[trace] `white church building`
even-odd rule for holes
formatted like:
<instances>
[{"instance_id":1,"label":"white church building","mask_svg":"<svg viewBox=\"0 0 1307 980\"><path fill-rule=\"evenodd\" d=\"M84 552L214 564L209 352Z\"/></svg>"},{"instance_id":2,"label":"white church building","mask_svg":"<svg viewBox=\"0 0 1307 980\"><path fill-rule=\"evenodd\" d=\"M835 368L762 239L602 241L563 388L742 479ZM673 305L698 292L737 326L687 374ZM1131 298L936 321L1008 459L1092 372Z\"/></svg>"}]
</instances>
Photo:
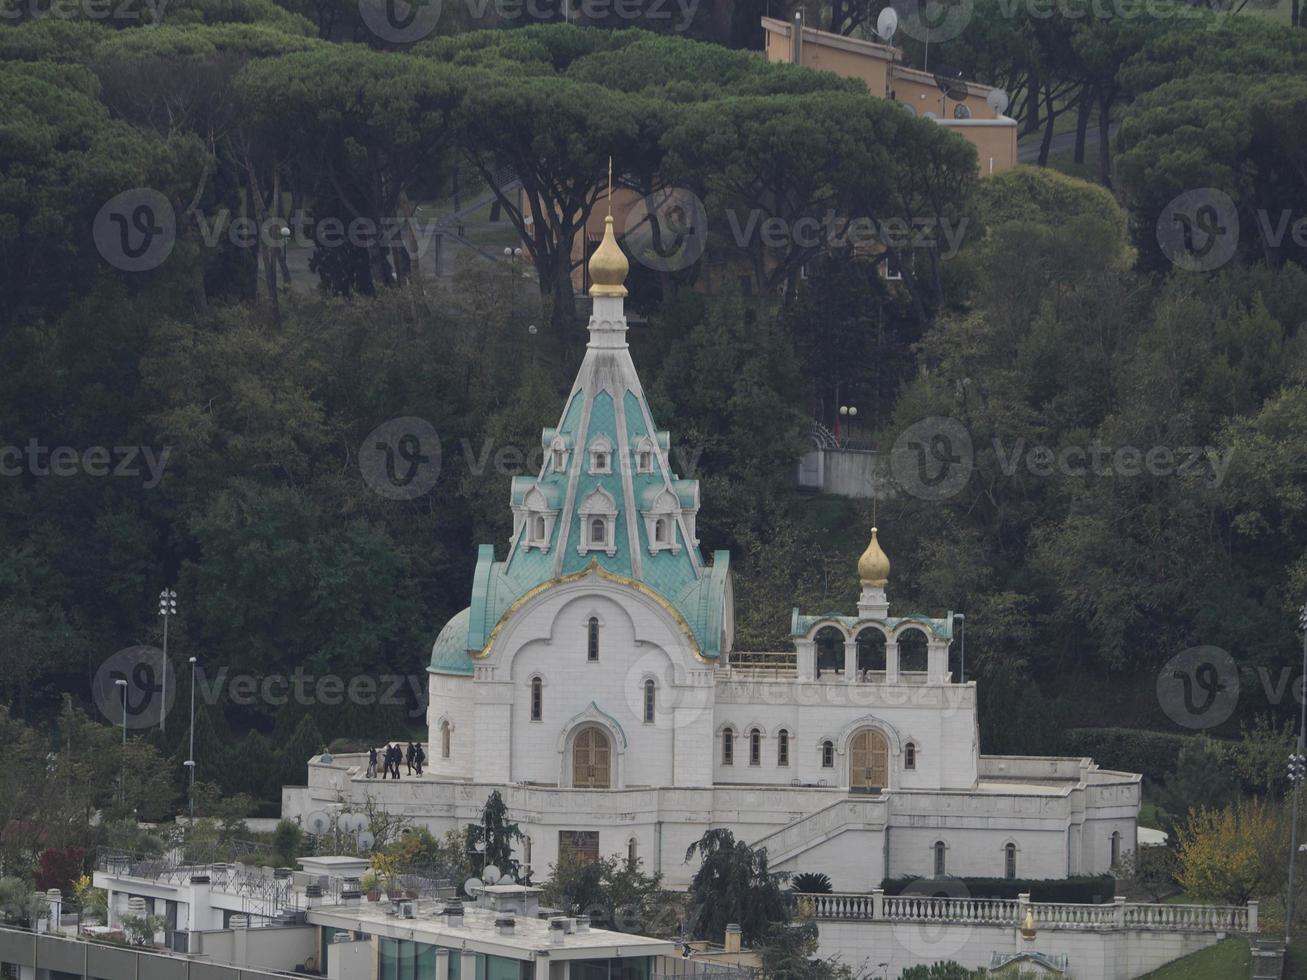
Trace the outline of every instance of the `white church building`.
<instances>
[{"instance_id":1,"label":"white church building","mask_svg":"<svg viewBox=\"0 0 1307 980\"><path fill-rule=\"evenodd\" d=\"M361 756L317 757L309 764L309 786L284 788L283 815L303 819L375 802L439 833L475 822L487 795L498 789L525 835L517 858L542 881L561 856L633 855L675 887L687 884L695 868L684 860L687 847L712 827L767 849L774 870L825 872L837 891L867 891L889 876L1054 878L1104 872L1135 847L1141 776L1103 770L1089 759L980 754L975 682L960 682L948 669L955 618L891 613L886 593L891 567L874 528L857 568L862 590L856 608L841 615L792 613L793 653L733 653L734 609L728 552L702 555L696 533L699 486L669 468L669 434L657 428L628 350L623 302L627 267L609 219L604 239L591 261L593 312L585 357L556 425L543 431L545 461L539 475L512 481L513 534L501 559L493 545L481 545L467 607L451 619L435 641L429 665L428 770L396 782L367 779Z\"/></svg>"}]
</instances>

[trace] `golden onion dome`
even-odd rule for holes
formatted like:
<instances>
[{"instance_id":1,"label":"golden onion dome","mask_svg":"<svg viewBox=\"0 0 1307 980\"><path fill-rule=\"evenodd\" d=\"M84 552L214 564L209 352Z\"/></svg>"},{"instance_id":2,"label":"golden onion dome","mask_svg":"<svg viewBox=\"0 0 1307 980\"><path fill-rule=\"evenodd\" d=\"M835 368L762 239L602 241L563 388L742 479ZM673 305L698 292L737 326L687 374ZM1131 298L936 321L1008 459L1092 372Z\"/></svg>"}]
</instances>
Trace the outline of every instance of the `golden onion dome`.
<instances>
[{"instance_id":1,"label":"golden onion dome","mask_svg":"<svg viewBox=\"0 0 1307 980\"><path fill-rule=\"evenodd\" d=\"M629 293L623 284L629 271L629 262L617 242L614 230L614 220L611 212L606 218L606 225L603 240L591 257L588 268L590 277L593 284L589 292L592 297L625 297Z\"/></svg>"},{"instance_id":2,"label":"golden onion dome","mask_svg":"<svg viewBox=\"0 0 1307 980\"><path fill-rule=\"evenodd\" d=\"M865 585L883 589L887 583L890 570L890 563L889 559L879 544L877 535L878 529L873 527L870 542L858 562L858 572L860 581Z\"/></svg>"}]
</instances>

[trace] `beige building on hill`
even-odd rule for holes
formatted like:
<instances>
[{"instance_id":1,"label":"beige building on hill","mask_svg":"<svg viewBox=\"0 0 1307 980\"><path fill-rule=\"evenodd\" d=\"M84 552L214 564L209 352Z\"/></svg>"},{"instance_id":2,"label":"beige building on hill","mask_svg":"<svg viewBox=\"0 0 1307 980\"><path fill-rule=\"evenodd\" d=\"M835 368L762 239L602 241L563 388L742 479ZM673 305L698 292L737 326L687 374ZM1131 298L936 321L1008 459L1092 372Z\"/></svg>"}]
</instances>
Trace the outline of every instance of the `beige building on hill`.
<instances>
[{"instance_id":1,"label":"beige building on hill","mask_svg":"<svg viewBox=\"0 0 1307 980\"><path fill-rule=\"evenodd\" d=\"M764 53L770 63L794 63L864 81L872 95L897 101L910 111L933 118L941 125L954 130L976 146L981 176L1008 170L1017 164L1017 121L997 113L986 103L991 88L976 83L960 80L954 83L954 96L966 91L961 99L944 94L931 73L902 65L903 51L887 45L802 26L800 45L795 43L796 24L766 17L761 19L765 34Z\"/></svg>"}]
</instances>

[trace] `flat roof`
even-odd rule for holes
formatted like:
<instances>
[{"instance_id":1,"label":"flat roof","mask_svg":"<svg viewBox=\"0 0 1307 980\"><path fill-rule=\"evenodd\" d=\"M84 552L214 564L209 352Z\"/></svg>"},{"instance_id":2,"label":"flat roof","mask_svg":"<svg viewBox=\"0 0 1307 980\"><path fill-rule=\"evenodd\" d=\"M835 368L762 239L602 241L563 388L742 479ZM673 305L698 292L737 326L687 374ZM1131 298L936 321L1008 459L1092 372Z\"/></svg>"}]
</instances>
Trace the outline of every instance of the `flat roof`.
<instances>
[{"instance_id":1,"label":"flat roof","mask_svg":"<svg viewBox=\"0 0 1307 980\"><path fill-rule=\"evenodd\" d=\"M513 935L501 936L494 925L500 913L475 906L465 906L463 926L449 926L442 914L444 901L415 901L415 917L410 919L390 914L391 902L325 906L309 910L307 920L313 924L398 939L410 940L448 948L527 960L546 952L551 959L566 960L634 956L675 955L675 946L671 941L595 928L566 935L561 945L553 945L549 920L516 916Z\"/></svg>"}]
</instances>

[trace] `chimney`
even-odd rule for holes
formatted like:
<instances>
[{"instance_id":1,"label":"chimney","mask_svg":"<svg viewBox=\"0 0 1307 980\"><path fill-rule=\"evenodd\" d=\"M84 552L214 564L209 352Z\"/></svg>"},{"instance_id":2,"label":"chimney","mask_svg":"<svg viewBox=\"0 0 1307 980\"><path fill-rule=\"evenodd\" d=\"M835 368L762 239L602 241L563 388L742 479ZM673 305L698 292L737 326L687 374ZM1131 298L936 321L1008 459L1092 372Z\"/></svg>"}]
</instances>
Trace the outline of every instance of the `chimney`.
<instances>
[{"instance_id":1,"label":"chimney","mask_svg":"<svg viewBox=\"0 0 1307 980\"><path fill-rule=\"evenodd\" d=\"M311 909L316 907L322 904L323 892L322 886L318 884L307 885L305 889L306 906Z\"/></svg>"},{"instance_id":2,"label":"chimney","mask_svg":"<svg viewBox=\"0 0 1307 980\"><path fill-rule=\"evenodd\" d=\"M515 917L511 914L498 914L495 920L495 928L499 936L513 936L515 927Z\"/></svg>"},{"instance_id":3,"label":"chimney","mask_svg":"<svg viewBox=\"0 0 1307 980\"><path fill-rule=\"evenodd\" d=\"M726 926L724 941L724 951L727 953L741 953L741 928L739 924L731 923Z\"/></svg>"},{"instance_id":4,"label":"chimney","mask_svg":"<svg viewBox=\"0 0 1307 980\"><path fill-rule=\"evenodd\" d=\"M462 927L464 923L464 911L462 903L456 899L445 905L444 912L446 919L446 924L451 927Z\"/></svg>"},{"instance_id":5,"label":"chimney","mask_svg":"<svg viewBox=\"0 0 1307 980\"><path fill-rule=\"evenodd\" d=\"M551 945L560 946L564 944L566 933L566 920L561 917L554 917L549 920Z\"/></svg>"},{"instance_id":6,"label":"chimney","mask_svg":"<svg viewBox=\"0 0 1307 980\"><path fill-rule=\"evenodd\" d=\"M579 934L590 933L591 917L587 915L578 915L575 920L576 926L575 931Z\"/></svg>"}]
</instances>

